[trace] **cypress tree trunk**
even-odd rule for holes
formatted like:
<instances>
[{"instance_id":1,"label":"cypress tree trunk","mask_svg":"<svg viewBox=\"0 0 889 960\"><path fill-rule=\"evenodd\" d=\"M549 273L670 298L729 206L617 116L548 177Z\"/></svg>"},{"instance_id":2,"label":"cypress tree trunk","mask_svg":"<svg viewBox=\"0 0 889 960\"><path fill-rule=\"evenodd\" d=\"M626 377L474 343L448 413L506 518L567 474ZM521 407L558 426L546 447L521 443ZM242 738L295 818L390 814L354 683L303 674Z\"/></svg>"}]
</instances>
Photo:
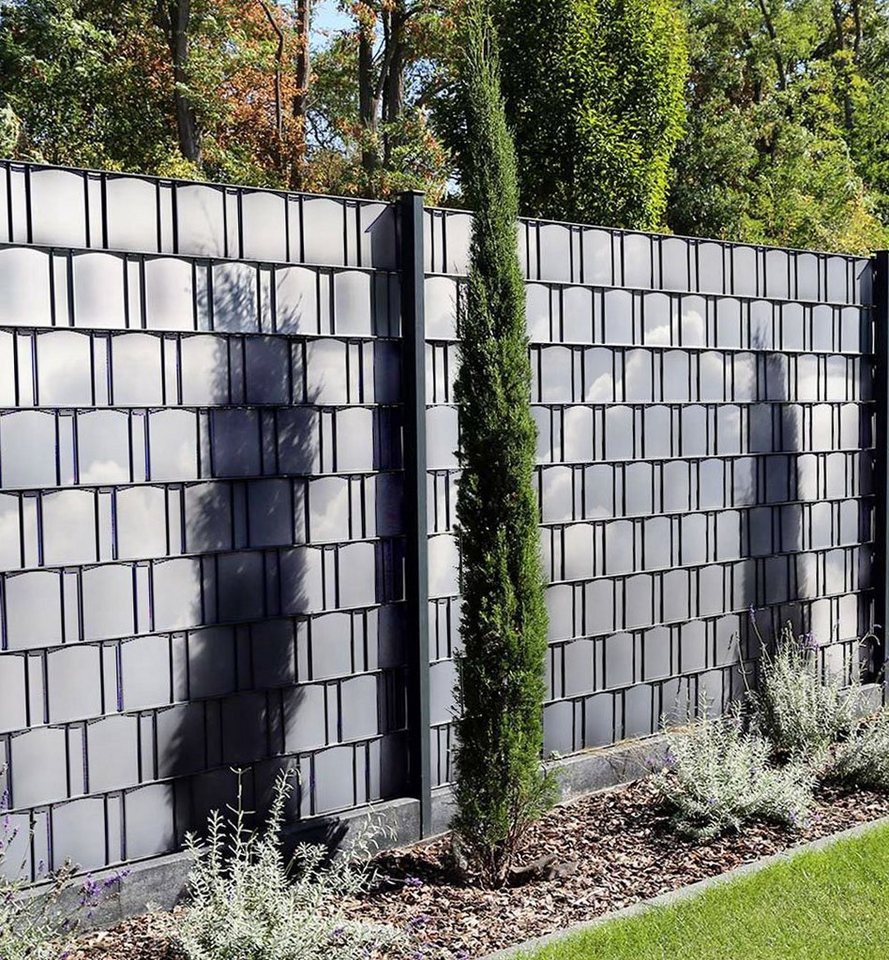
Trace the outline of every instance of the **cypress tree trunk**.
<instances>
[{"instance_id":1,"label":"cypress tree trunk","mask_svg":"<svg viewBox=\"0 0 889 960\"><path fill-rule=\"evenodd\" d=\"M458 535L462 561L462 653L458 656L456 782L457 813L453 825L463 852L488 884L504 882L523 831L550 804L552 789L541 768L543 681L547 626L539 548L538 509L533 480L536 428L530 412L530 368L525 323L525 294L517 250L516 230L518 206L515 156L500 93L494 34L484 0L469 0L459 78L465 129L461 155L462 187L474 213L469 281L461 305L460 367L455 388L461 419L461 476L457 509Z\"/></svg>"}]
</instances>

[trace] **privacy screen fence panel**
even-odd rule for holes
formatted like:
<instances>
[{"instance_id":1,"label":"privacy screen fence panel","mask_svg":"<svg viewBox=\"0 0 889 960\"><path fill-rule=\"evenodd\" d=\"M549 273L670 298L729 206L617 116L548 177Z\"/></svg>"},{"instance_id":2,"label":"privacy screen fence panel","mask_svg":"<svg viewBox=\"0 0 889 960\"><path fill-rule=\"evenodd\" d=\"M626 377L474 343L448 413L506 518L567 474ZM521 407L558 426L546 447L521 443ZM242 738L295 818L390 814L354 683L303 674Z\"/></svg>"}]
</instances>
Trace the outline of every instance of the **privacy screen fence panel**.
<instances>
[{"instance_id":1,"label":"privacy screen fence panel","mask_svg":"<svg viewBox=\"0 0 889 960\"><path fill-rule=\"evenodd\" d=\"M291 817L298 822L400 797L421 798L427 832L430 789L449 782L454 655L459 645L459 561L453 533L460 423L453 403L459 288L465 277L471 219L467 213L422 209L416 196L389 204L52 168L0 162L0 781L17 831L7 866L23 861L32 879L72 858L85 869L166 854L232 796L239 767L250 802L262 810L279 769L298 770ZM869 635L881 603L873 568L883 554L875 455L873 267L870 260L533 222L518 230L526 273L543 544L551 625L547 667L546 752L568 753L655 731L662 716L683 716L709 698L721 709L744 688L739 661L758 657L749 609L765 635L786 618L820 639L825 670L876 670L882 655Z\"/></svg>"},{"instance_id":2,"label":"privacy screen fence panel","mask_svg":"<svg viewBox=\"0 0 889 960\"><path fill-rule=\"evenodd\" d=\"M743 662L753 684L758 647L753 621L766 639L786 620L820 640L824 668L849 676L863 655L866 673L874 669L877 654L859 641L873 629L874 471L873 328L870 260L525 220L518 231L526 282L534 415L538 426L538 485L550 626L544 751L565 754L656 732L663 718L683 718L707 703L719 711L744 691ZM427 299L433 768L438 784L449 780L451 690L460 621L453 532L458 424L451 391L458 358L456 345L458 290L466 271L471 217L463 212L427 210Z\"/></svg>"},{"instance_id":3,"label":"privacy screen fence panel","mask_svg":"<svg viewBox=\"0 0 889 960\"><path fill-rule=\"evenodd\" d=\"M87 868L169 852L233 793L233 767L242 767L249 801L261 806L280 767L293 763L300 774L293 816L308 817L404 793L406 773L400 424L400 301L393 212L388 206L9 165L0 188L9 243L0 248L0 509L3 629L0 659L0 759L18 838L31 872L59 866L69 856Z\"/></svg>"}]
</instances>

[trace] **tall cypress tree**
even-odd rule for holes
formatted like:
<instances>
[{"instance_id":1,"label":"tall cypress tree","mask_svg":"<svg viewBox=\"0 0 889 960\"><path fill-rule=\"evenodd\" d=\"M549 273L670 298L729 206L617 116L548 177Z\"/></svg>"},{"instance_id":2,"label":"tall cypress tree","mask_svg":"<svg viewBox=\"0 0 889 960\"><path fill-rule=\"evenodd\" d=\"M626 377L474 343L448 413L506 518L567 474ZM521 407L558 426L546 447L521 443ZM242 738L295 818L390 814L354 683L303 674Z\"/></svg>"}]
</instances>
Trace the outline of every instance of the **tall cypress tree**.
<instances>
[{"instance_id":1,"label":"tall cypress tree","mask_svg":"<svg viewBox=\"0 0 889 960\"><path fill-rule=\"evenodd\" d=\"M460 366L455 389L461 420L460 479L457 517L462 563L462 654L458 657L456 781L457 812L453 825L471 863L488 883L504 881L523 831L551 802L551 783L541 769L543 680L547 625L539 547L538 508L533 482L536 429L530 410L530 366L525 325L525 294L517 250L518 195L515 154L501 99L495 35L485 0L469 0L465 15L465 35L459 75L460 105L464 127L461 149L462 185L474 213L468 282L461 304Z\"/></svg>"}]
</instances>

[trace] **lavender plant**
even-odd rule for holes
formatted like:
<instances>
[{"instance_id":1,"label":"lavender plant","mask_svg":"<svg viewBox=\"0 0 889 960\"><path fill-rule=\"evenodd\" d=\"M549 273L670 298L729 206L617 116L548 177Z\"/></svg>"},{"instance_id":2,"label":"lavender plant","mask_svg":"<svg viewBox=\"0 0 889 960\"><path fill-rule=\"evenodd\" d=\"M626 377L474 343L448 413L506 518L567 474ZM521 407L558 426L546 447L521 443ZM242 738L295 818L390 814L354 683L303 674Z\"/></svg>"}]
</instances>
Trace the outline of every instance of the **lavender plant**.
<instances>
[{"instance_id":1,"label":"lavender plant","mask_svg":"<svg viewBox=\"0 0 889 960\"><path fill-rule=\"evenodd\" d=\"M850 787L889 791L889 712L885 708L875 717L860 725L849 739L838 745L827 768L825 780Z\"/></svg>"},{"instance_id":2,"label":"lavender plant","mask_svg":"<svg viewBox=\"0 0 889 960\"><path fill-rule=\"evenodd\" d=\"M796 760L808 760L817 766L822 762L829 747L851 731L855 723L857 680L845 689L836 677L822 674L819 666L818 643L811 633L797 637L789 622L780 633L774 651L769 651L764 643L761 666L760 690L753 695L760 733L770 741L776 752Z\"/></svg>"},{"instance_id":3,"label":"lavender plant","mask_svg":"<svg viewBox=\"0 0 889 960\"><path fill-rule=\"evenodd\" d=\"M746 822L758 820L798 825L804 823L811 805L814 776L806 766L792 763L780 768L769 763L771 750L767 741L755 735L744 732L737 714L711 720L705 713L704 718L687 728L666 732L668 747L666 765L654 776L654 783L662 798L673 811L673 826L681 834L699 839L708 839L729 831L737 831Z\"/></svg>"},{"instance_id":4,"label":"lavender plant","mask_svg":"<svg viewBox=\"0 0 889 960\"><path fill-rule=\"evenodd\" d=\"M4 960L56 960L61 951L56 941L60 932L50 916L47 902L27 896L24 880L14 878L24 875L25 863L12 864L10 860L18 829L14 827L9 810L9 796L5 791L0 798L0 957Z\"/></svg>"},{"instance_id":5,"label":"lavender plant","mask_svg":"<svg viewBox=\"0 0 889 960\"><path fill-rule=\"evenodd\" d=\"M76 911L72 916L60 908L61 895L74 885L75 866L69 862L53 873L46 872L42 864L39 870L45 885L33 895L25 880L26 862L12 862L14 843L18 833L9 810L9 796L5 791L0 797L0 960L61 960L65 957L83 914L88 914L108 890L118 886L124 876L119 872L99 880L88 877L82 882Z\"/></svg>"},{"instance_id":6,"label":"lavender plant","mask_svg":"<svg viewBox=\"0 0 889 960\"><path fill-rule=\"evenodd\" d=\"M253 831L247 827L241 787L230 821L217 812L210 815L206 849L191 835L186 844L196 860L189 879L191 899L187 909L173 918L174 940L189 960L354 960L369 957L397 939L397 932L388 927L353 921L346 917L342 902L365 891L373 876L344 857L330 861L324 845L299 845L289 863L282 852L281 837L285 805L290 789L286 775L277 781L272 807L263 831Z\"/></svg>"}]
</instances>

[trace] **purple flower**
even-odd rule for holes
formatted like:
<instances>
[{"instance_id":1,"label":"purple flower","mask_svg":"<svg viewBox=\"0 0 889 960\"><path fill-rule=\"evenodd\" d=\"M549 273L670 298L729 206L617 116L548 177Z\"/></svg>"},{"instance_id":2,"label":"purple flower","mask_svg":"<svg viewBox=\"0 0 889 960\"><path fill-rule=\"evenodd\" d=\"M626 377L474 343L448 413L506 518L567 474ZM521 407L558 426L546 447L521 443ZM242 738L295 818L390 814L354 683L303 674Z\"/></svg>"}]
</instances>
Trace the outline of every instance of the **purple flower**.
<instances>
[{"instance_id":1,"label":"purple flower","mask_svg":"<svg viewBox=\"0 0 889 960\"><path fill-rule=\"evenodd\" d=\"M430 918L427 914L420 914L408 920L408 927L411 929L421 929L426 926Z\"/></svg>"},{"instance_id":2,"label":"purple flower","mask_svg":"<svg viewBox=\"0 0 889 960\"><path fill-rule=\"evenodd\" d=\"M131 872L129 868L124 868L124 869L116 871L106 877L102 883L103 890L107 891L108 890L119 885L128 877Z\"/></svg>"},{"instance_id":3,"label":"purple flower","mask_svg":"<svg viewBox=\"0 0 889 960\"><path fill-rule=\"evenodd\" d=\"M80 894L80 907L85 907L94 905L98 901L103 889L103 883L89 875L82 882Z\"/></svg>"},{"instance_id":4,"label":"purple flower","mask_svg":"<svg viewBox=\"0 0 889 960\"><path fill-rule=\"evenodd\" d=\"M800 637L800 641L803 651L808 652L814 652L818 650L820 646L813 633L809 632Z\"/></svg>"},{"instance_id":5,"label":"purple flower","mask_svg":"<svg viewBox=\"0 0 889 960\"><path fill-rule=\"evenodd\" d=\"M120 885L131 872L127 867L113 872L100 880L88 875L82 883L80 893L80 907L91 907L96 905L104 894Z\"/></svg>"},{"instance_id":6,"label":"purple flower","mask_svg":"<svg viewBox=\"0 0 889 960\"><path fill-rule=\"evenodd\" d=\"M407 876L404 882L405 886L416 888L422 887L424 885L424 881L419 878L415 876Z\"/></svg>"}]
</instances>

